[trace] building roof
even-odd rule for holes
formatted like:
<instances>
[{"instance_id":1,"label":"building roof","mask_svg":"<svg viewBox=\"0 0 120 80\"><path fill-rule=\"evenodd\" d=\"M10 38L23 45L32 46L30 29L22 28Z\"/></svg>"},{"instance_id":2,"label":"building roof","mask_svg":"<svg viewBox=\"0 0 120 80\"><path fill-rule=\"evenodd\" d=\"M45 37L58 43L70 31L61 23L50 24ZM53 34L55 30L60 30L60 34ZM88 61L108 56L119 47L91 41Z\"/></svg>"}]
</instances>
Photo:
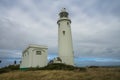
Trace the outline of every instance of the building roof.
<instances>
[{"instance_id":1,"label":"building roof","mask_svg":"<svg viewBox=\"0 0 120 80\"><path fill-rule=\"evenodd\" d=\"M39 48L44 49L48 49L48 46L43 45L31 44L26 48L24 48L26 49L22 51L24 52L30 48Z\"/></svg>"}]
</instances>

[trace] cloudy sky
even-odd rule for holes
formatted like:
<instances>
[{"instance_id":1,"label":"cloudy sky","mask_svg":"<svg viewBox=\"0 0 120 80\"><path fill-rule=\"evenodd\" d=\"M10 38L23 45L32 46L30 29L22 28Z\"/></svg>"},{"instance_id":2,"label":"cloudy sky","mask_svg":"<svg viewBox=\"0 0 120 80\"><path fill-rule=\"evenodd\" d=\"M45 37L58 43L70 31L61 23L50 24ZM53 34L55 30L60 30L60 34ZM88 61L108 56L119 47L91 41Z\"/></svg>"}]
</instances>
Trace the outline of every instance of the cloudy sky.
<instances>
[{"instance_id":1,"label":"cloudy sky","mask_svg":"<svg viewBox=\"0 0 120 80\"><path fill-rule=\"evenodd\" d=\"M59 16L58 15L61 9L65 7L69 13L69 16L72 22L71 24L73 41L74 48L75 64L78 65L96 65L94 64L101 65L120 65L120 0L0 0L0 58L2 61L2 63L0 63L0 66L2 66L9 63L14 60L21 58L22 51L30 44L47 45L49 49L48 52L49 56L47 57L50 59L56 56L57 56L58 50L58 42L57 44L58 36L58 27L56 22L57 22Z\"/></svg>"}]
</instances>

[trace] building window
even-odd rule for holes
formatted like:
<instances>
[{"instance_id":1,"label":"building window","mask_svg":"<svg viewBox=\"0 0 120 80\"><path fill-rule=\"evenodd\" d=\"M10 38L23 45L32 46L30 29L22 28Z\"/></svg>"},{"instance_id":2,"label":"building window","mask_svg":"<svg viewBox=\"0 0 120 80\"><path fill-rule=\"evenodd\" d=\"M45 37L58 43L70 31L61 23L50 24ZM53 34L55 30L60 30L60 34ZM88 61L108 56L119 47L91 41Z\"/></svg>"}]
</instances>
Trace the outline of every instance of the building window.
<instances>
[{"instance_id":1,"label":"building window","mask_svg":"<svg viewBox=\"0 0 120 80\"><path fill-rule=\"evenodd\" d=\"M69 22L67 22L67 25L69 25Z\"/></svg>"},{"instance_id":2,"label":"building window","mask_svg":"<svg viewBox=\"0 0 120 80\"><path fill-rule=\"evenodd\" d=\"M57 24L60 26L60 23Z\"/></svg>"},{"instance_id":3,"label":"building window","mask_svg":"<svg viewBox=\"0 0 120 80\"><path fill-rule=\"evenodd\" d=\"M63 31L63 35L65 35L65 31Z\"/></svg>"},{"instance_id":4,"label":"building window","mask_svg":"<svg viewBox=\"0 0 120 80\"><path fill-rule=\"evenodd\" d=\"M58 23L58 27L60 28L60 23Z\"/></svg>"},{"instance_id":5,"label":"building window","mask_svg":"<svg viewBox=\"0 0 120 80\"><path fill-rule=\"evenodd\" d=\"M41 51L36 51L36 55L41 55Z\"/></svg>"}]
</instances>

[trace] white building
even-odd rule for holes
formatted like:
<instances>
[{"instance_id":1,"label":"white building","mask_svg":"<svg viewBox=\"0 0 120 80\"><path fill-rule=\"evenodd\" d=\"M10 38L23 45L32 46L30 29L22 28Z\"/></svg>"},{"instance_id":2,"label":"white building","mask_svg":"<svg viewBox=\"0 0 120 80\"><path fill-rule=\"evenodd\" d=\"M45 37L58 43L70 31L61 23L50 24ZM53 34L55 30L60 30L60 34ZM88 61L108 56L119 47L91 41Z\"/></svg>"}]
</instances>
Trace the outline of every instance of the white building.
<instances>
[{"instance_id":1,"label":"white building","mask_svg":"<svg viewBox=\"0 0 120 80\"><path fill-rule=\"evenodd\" d=\"M47 46L37 45L30 45L23 51L22 56L22 61L20 65L20 67L21 69L33 67L42 67L46 66L48 62L47 57L47 51L48 47Z\"/></svg>"},{"instance_id":2,"label":"white building","mask_svg":"<svg viewBox=\"0 0 120 80\"><path fill-rule=\"evenodd\" d=\"M58 54L61 59L62 59L62 63L64 63L70 65L74 65L74 59L73 48L72 39L71 28L70 23L71 25L71 21L68 17L69 13L68 15L68 11L67 13L65 8L63 8L59 14L60 17L58 21L57 20L58 28Z\"/></svg>"}]
</instances>

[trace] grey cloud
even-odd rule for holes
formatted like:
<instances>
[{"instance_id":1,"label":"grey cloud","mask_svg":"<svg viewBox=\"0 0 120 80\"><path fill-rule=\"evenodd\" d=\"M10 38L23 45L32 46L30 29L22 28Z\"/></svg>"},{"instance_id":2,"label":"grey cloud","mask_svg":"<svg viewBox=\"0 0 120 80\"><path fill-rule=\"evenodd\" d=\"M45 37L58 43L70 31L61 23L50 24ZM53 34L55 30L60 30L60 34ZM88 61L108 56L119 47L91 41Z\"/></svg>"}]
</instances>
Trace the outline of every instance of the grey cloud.
<instances>
[{"instance_id":1,"label":"grey cloud","mask_svg":"<svg viewBox=\"0 0 120 80\"><path fill-rule=\"evenodd\" d=\"M87 0L81 0L77 1L71 0L70 1L64 0L59 0L55 1L49 0L51 1L45 0L19 0L21 1L16 0L12 1L13 0L1 0L0 5L0 49L11 50L18 50L22 51L28 44L37 44L48 45L49 51L49 53L57 53L57 24L56 22L58 18L58 14L60 10L62 7L66 7L68 11L70 14L70 19L72 20L71 29L72 27L73 39L75 56L84 57L84 56L91 57L103 57L108 58L106 57L113 58L118 58L119 60L120 54L119 56L120 51L120 47L119 43L120 39L119 34L120 36L120 31L119 6L119 2L118 0L114 1L110 0L111 1L105 0L91 0L90 2Z\"/></svg>"},{"instance_id":2,"label":"grey cloud","mask_svg":"<svg viewBox=\"0 0 120 80\"><path fill-rule=\"evenodd\" d=\"M112 47L106 47L108 48L101 46L103 47L98 47L100 46L96 47L88 46L90 47L86 46L83 46L85 47L77 47L76 54L75 52L76 56L83 57L91 57L104 58L118 59L120 59L120 53L119 55L120 51L120 48L114 47L110 48Z\"/></svg>"},{"instance_id":3,"label":"grey cloud","mask_svg":"<svg viewBox=\"0 0 120 80\"><path fill-rule=\"evenodd\" d=\"M120 1L118 0L98 0L96 4L97 5L96 9L99 13L101 10L102 14L107 14L107 15L111 14L118 17L120 16L119 13L120 15L119 7L120 9Z\"/></svg>"}]
</instances>

